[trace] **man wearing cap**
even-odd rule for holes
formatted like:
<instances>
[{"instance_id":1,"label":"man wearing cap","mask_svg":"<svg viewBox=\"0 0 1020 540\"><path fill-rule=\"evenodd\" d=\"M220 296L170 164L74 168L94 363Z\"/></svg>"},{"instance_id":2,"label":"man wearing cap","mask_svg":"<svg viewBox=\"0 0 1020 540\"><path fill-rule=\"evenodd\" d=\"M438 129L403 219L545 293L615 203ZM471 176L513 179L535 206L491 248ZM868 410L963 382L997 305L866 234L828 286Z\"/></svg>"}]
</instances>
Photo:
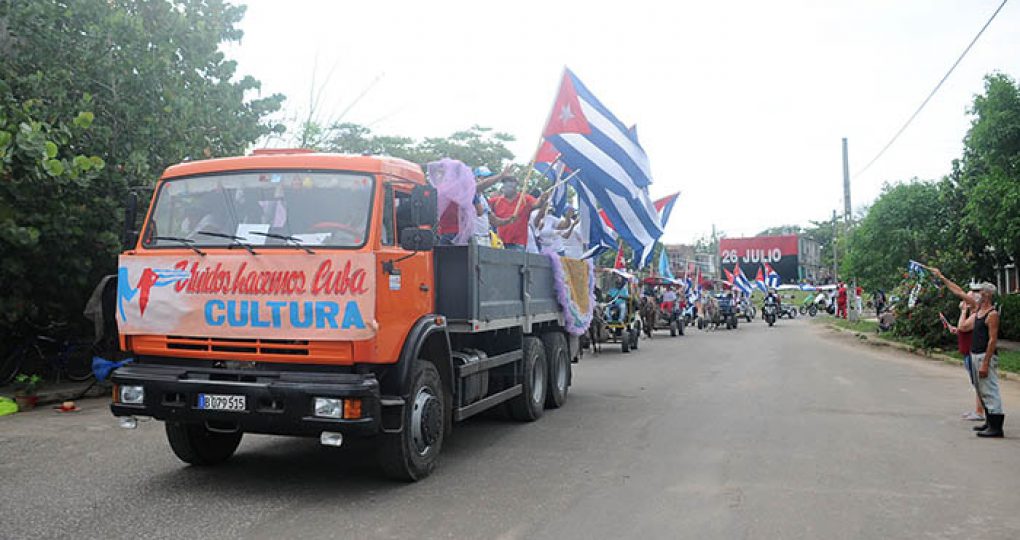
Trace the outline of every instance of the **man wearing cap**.
<instances>
[{"instance_id":1,"label":"man wearing cap","mask_svg":"<svg viewBox=\"0 0 1020 540\"><path fill-rule=\"evenodd\" d=\"M498 233L504 244L505 248L518 251L525 251L528 243L528 218L533 210L538 204L538 199L530 195L520 193L517 178L508 175L502 178L501 194L488 200L494 216L500 220L506 220L506 224L498 227Z\"/></svg>"},{"instance_id":2,"label":"man wearing cap","mask_svg":"<svg viewBox=\"0 0 1020 540\"><path fill-rule=\"evenodd\" d=\"M975 311L971 347L971 369L979 395L985 410L985 425L974 428L979 437L1000 438L1004 436L1003 430L1004 416L997 374L997 341L1000 319L993 302L997 290L994 284L986 282L971 285L971 290L980 293L980 300L976 300L965 292L962 288L944 276L938 268L929 268L933 275L942 280L949 290L965 302Z\"/></svg>"}]
</instances>

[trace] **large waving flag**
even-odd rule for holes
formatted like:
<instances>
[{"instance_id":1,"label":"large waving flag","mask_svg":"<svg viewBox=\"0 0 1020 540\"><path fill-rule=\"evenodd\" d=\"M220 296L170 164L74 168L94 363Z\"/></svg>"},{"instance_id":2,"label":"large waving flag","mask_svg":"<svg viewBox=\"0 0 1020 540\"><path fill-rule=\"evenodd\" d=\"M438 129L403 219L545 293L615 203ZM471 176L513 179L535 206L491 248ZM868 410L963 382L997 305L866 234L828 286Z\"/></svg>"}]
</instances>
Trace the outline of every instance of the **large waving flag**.
<instances>
[{"instance_id":1,"label":"large waving flag","mask_svg":"<svg viewBox=\"0 0 1020 540\"><path fill-rule=\"evenodd\" d=\"M656 241L662 234L662 226L657 212L647 193L647 188L652 182L647 156L628 128L594 97L572 72L565 70L561 85L543 135L561 154L560 160L571 169L579 170L586 185L613 224L616 231L634 250L638 258L637 268L645 267L651 255Z\"/></svg>"},{"instance_id":2,"label":"large waving flag","mask_svg":"<svg viewBox=\"0 0 1020 540\"><path fill-rule=\"evenodd\" d=\"M773 269L769 263L764 263L765 273L766 273L765 277L766 283L769 288L777 288L781 283L781 278L779 274Z\"/></svg>"},{"instance_id":3,"label":"large waving flag","mask_svg":"<svg viewBox=\"0 0 1020 540\"><path fill-rule=\"evenodd\" d=\"M572 180L571 184L575 187L578 195L578 210L580 218L580 227L583 243L586 250L582 256L583 259L594 257L607 250L614 248L618 244L616 234L603 222L598 213L593 196L583 183Z\"/></svg>"}]
</instances>

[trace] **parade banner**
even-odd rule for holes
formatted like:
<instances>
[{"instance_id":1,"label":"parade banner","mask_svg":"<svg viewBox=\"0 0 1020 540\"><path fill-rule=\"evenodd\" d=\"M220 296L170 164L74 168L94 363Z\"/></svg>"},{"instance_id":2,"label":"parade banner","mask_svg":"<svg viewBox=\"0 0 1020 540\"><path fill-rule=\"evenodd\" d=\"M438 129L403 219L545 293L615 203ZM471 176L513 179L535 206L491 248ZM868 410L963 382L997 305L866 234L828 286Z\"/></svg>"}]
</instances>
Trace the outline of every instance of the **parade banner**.
<instances>
[{"instance_id":1,"label":"parade banner","mask_svg":"<svg viewBox=\"0 0 1020 540\"><path fill-rule=\"evenodd\" d=\"M739 264L744 274L750 276L755 276L759 270L767 263L779 274L783 283L794 283L799 279L798 266L798 237L793 234L783 236L769 236L742 238L722 238L719 242L719 252L721 265L725 270L734 271L735 266Z\"/></svg>"},{"instance_id":2,"label":"parade banner","mask_svg":"<svg viewBox=\"0 0 1020 540\"><path fill-rule=\"evenodd\" d=\"M370 253L264 254L253 255L239 249L237 253L181 256L156 256L122 255L119 260L117 314L120 332L129 335L151 334L233 338L302 339L313 340L358 340L370 338L375 334L375 257Z\"/></svg>"}]
</instances>

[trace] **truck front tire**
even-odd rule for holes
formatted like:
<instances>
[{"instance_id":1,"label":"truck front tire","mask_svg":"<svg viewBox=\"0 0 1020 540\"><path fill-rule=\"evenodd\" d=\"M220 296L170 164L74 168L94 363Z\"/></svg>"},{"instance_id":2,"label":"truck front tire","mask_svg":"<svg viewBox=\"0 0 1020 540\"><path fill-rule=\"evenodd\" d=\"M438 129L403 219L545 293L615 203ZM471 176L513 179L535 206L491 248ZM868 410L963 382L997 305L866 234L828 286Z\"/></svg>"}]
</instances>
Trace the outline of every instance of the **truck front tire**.
<instances>
[{"instance_id":1,"label":"truck front tire","mask_svg":"<svg viewBox=\"0 0 1020 540\"><path fill-rule=\"evenodd\" d=\"M566 339L562 333L558 331L544 333L541 338L548 366L546 399L545 406L549 408L559 408L565 403L567 396L571 374L571 366Z\"/></svg>"},{"instance_id":2,"label":"truck front tire","mask_svg":"<svg viewBox=\"0 0 1020 540\"><path fill-rule=\"evenodd\" d=\"M522 394L512 399L509 403L510 414L513 419L520 421L535 421L543 415L546 398L546 381L547 375L545 351L541 341L537 337L531 336L526 336L523 341L523 368Z\"/></svg>"},{"instance_id":3,"label":"truck front tire","mask_svg":"<svg viewBox=\"0 0 1020 540\"><path fill-rule=\"evenodd\" d=\"M165 425L166 436L173 452L181 460L192 465L201 466L215 465L228 459L234 454L241 440L243 432L225 433L211 431L201 424L174 422L167 421Z\"/></svg>"},{"instance_id":4,"label":"truck front tire","mask_svg":"<svg viewBox=\"0 0 1020 540\"><path fill-rule=\"evenodd\" d=\"M433 471L444 440L446 419L445 408L445 395L438 370L432 363L424 360L416 360L412 368L412 384L408 399L404 407L404 428L398 433L383 434L379 451L379 462L385 474L392 479L410 482L425 478Z\"/></svg>"}]
</instances>

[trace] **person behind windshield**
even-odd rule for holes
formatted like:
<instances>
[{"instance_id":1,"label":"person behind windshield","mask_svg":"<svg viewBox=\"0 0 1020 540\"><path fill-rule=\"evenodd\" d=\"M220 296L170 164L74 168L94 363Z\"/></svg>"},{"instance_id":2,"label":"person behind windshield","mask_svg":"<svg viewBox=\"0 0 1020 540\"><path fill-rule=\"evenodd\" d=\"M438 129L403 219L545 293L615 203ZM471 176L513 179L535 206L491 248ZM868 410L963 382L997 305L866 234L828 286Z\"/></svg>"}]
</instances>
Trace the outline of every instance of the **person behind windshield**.
<instances>
[{"instance_id":1,"label":"person behind windshield","mask_svg":"<svg viewBox=\"0 0 1020 540\"><path fill-rule=\"evenodd\" d=\"M180 228L183 237L192 240L202 240L202 235L197 234L201 231L223 233L222 223L216 213L219 205L210 197L211 193L200 197L188 206L185 217L180 224ZM211 239L209 237L205 237L206 242Z\"/></svg>"},{"instance_id":2,"label":"person behind windshield","mask_svg":"<svg viewBox=\"0 0 1020 540\"><path fill-rule=\"evenodd\" d=\"M617 276L615 284L608 292L609 304L619 307L619 315L617 323L626 320L627 310L627 299L629 299L629 292L626 279L621 276Z\"/></svg>"}]
</instances>

